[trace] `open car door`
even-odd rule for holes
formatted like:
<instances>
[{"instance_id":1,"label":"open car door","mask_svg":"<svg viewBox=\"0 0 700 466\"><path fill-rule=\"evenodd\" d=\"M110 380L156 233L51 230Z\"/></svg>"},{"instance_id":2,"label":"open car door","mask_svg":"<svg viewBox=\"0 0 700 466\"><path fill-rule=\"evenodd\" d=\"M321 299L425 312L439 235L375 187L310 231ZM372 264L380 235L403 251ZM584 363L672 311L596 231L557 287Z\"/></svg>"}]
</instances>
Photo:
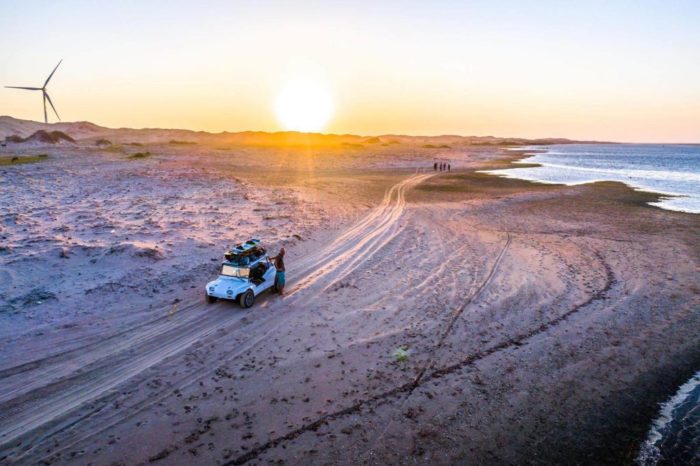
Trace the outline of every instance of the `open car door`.
<instances>
[{"instance_id":1,"label":"open car door","mask_svg":"<svg viewBox=\"0 0 700 466\"><path fill-rule=\"evenodd\" d=\"M274 285L276 276L276 269L272 263L268 259L265 264L267 267L265 271L262 276L263 280L256 286L256 295L263 291L270 288Z\"/></svg>"}]
</instances>

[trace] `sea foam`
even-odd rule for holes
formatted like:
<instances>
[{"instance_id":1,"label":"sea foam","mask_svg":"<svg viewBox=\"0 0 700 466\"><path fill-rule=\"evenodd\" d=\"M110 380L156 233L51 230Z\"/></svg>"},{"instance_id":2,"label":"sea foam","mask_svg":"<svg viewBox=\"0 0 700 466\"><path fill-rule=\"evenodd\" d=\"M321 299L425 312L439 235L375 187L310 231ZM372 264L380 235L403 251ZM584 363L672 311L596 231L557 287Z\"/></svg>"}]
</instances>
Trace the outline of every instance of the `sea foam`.
<instances>
[{"instance_id":1,"label":"sea foam","mask_svg":"<svg viewBox=\"0 0 700 466\"><path fill-rule=\"evenodd\" d=\"M659 416L653 422L647 438L641 446L639 454L635 462L639 465L648 466L655 465L665 457L661 445L665 438L672 434L670 425L674 422L683 422L682 414L676 412L687 403L693 402L689 399L700 385L700 372L697 372L689 381L682 385L673 397L661 405Z\"/></svg>"}]
</instances>

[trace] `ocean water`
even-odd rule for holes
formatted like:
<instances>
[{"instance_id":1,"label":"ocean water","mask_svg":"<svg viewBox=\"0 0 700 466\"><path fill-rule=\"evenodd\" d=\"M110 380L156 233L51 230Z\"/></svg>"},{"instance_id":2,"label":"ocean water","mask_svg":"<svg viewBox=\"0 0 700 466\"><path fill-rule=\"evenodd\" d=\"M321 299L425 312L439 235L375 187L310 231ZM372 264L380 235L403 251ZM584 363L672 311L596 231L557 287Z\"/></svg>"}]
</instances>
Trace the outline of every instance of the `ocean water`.
<instances>
[{"instance_id":1,"label":"ocean water","mask_svg":"<svg viewBox=\"0 0 700 466\"><path fill-rule=\"evenodd\" d=\"M671 399L662 404L659 416L653 423L647 438L641 446L639 455L636 461L638 465L646 466L663 465L695 465L700 464L700 371L687 381Z\"/></svg>"},{"instance_id":2,"label":"ocean water","mask_svg":"<svg viewBox=\"0 0 700 466\"><path fill-rule=\"evenodd\" d=\"M524 167L485 171L496 175L546 183L574 185L599 181L619 181L639 190L661 193L668 196L653 204L665 209L696 213L700 213L700 145L613 144L573 144L569 145L535 146L525 148L539 151L515 163L539 164L539 167Z\"/></svg>"},{"instance_id":3,"label":"ocean water","mask_svg":"<svg viewBox=\"0 0 700 466\"><path fill-rule=\"evenodd\" d=\"M599 181L619 181L639 190L655 192L666 195L653 205L666 209L700 214L700 145L607 144L573 144L571 145L535 146L524 148L533 150L532 155L514 163L515 168L485 171L496 175L545 183L574 185ZM661 405L658 416L653 422L646 439L640 446L640 453L635 462L642 466L663 465L700 465L700 371L682 386L674 396ZM534 164L539 166L518 168L517 164Z\"/></svg>"}]
</instances>

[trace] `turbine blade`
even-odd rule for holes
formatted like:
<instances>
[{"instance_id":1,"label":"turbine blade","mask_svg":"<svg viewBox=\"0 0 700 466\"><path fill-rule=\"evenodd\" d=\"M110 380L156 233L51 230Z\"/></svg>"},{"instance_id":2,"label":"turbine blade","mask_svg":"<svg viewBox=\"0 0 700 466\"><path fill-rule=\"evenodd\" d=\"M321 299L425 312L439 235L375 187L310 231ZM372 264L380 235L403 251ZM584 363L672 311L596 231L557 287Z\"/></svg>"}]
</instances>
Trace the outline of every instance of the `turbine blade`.
<instances>
[{"instance_id":1,"label":"turbine blade","mask_svg":"<svg viewBox=\"0 0 700 466\"><path fill-rule=\"evenodd\" d=\"M44 91L43 96L43 104L45 120L45 123L48 123L47 115L46 102L46 94Z\"/></svg>"},{"instance_id":2,"label":"turbine blade","mask_svg":"<svg viewBox=\"0 0 700 466\"><path fill-rule=\"evenodd\" d=\"M51 100L49 95L45 91L45 96L54 112L60 122L61 119L54 106Z\"/></svg>"},{"instance_id":3,"label":"turbine blade","mask_svg":"<svg viewBox=\"0 0 700 466\"><path fill-rule=\"evenodd\" d=\"M42 90L41 88L31 87L27 87L9 86L5 86L5 88L21 89L28 90Z\"/></svg>"},{"instance_id":4,"label":"turbine blade","mask_svg":"<svg viewBox=\"0 0 700 466\"><path fill-rule=\"evenodd\" d=\"M47 86L50 80L61 63L62 63L62 58L53 70L47 79L44 84L44 88Z\"/></svg>"}]
</instances>

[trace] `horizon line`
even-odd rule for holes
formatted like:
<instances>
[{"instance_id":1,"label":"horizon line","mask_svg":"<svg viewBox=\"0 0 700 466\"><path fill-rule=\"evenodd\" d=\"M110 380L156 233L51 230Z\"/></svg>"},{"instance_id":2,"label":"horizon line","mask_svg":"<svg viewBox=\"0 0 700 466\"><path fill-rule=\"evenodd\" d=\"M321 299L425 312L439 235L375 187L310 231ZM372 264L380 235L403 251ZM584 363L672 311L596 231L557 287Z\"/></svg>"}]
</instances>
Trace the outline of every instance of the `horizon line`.
<instances>
[{"instance_id":1,"label":"horizon line","mask_svg":"<svg viewBox=\"0 0 700 466\"><path fill-rule=\"evenodd\" d=\"M480 138L513 139L528 141L549 140L564 140L572 143L595 144L614 144L677 145L700 145L700 141L696 142L668 142L620 141L588 139L573 139L568 137L558 136L536 137L481 135L467 135L451 133L431 134L385 133L363 134L353 133L309 132L290 130L255 130L251 129L234 131L229 130L213 131L185 128L143 127L139 128L131 127L114 127L106 126L86 120L70 121L63 121L48 123L35 120L18 118L10 115L0 115L0 119L5 118L47 126L53 125L88 124L109 130L162 131L187 131L195 133L204 133L212 135L253 133L276 134L292 134L320 136L353 137L390 137L429 138L451 137L462 138Z\"/></svg>"}]
</instances>

